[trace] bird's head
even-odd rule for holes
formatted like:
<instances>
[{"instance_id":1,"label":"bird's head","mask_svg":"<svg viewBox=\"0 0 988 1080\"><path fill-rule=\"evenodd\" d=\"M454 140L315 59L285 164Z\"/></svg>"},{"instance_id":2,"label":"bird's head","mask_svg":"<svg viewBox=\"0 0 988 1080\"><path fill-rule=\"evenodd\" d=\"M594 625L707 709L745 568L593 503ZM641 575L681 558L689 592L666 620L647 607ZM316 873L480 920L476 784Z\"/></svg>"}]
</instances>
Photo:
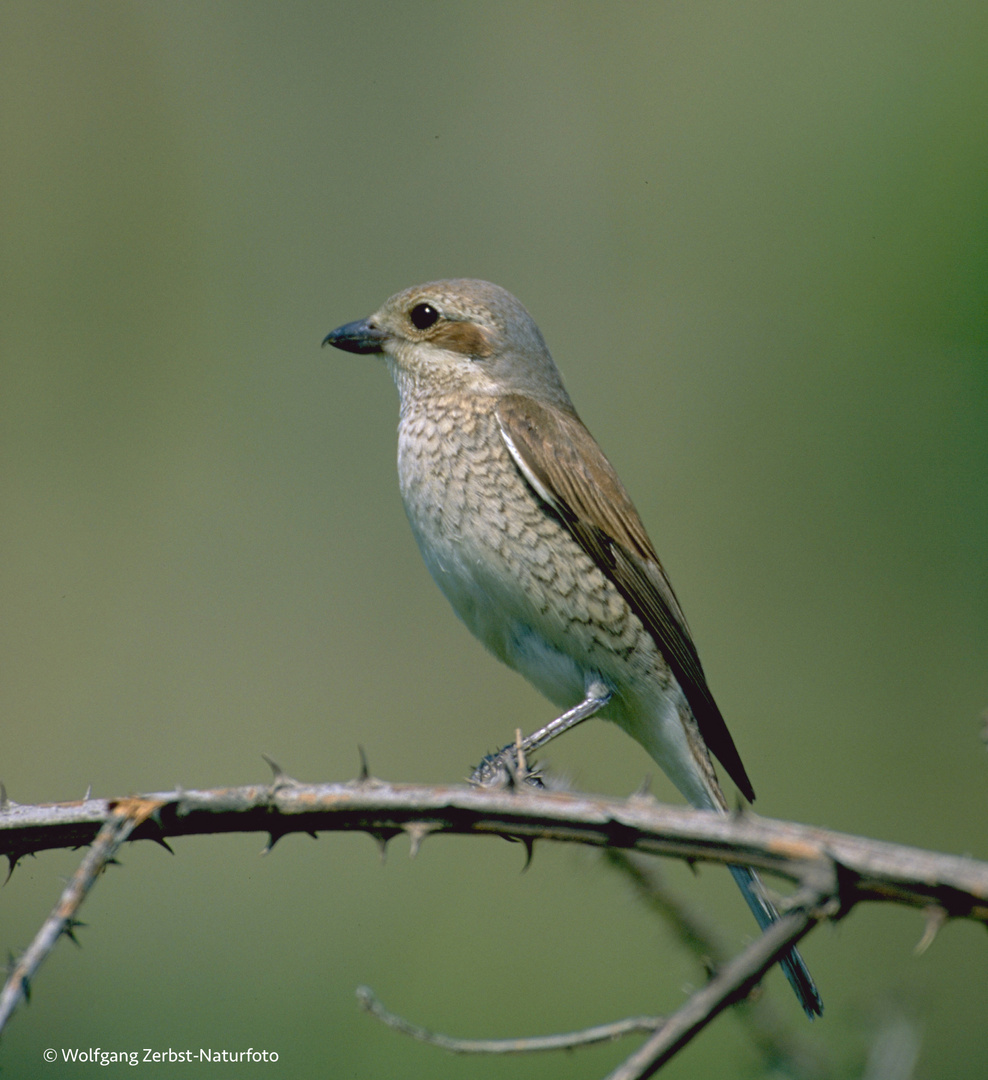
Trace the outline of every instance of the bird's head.
<instances>
[{"instance_id":1,"label":"bird's head","mask_svg":"<svg viewBox=\"0 0 988 1080\"><path fill-rule=\"evenodd\" d=\"M451 279L414 286L392 296L372 316L341 326L327 335L323 342L353 353L382 355L391 369L401 394L456 392L487 394L523 393L550 404L572 407L538 327L522 304L504 288L478 279Z\"/></svg>"}]
</instances>

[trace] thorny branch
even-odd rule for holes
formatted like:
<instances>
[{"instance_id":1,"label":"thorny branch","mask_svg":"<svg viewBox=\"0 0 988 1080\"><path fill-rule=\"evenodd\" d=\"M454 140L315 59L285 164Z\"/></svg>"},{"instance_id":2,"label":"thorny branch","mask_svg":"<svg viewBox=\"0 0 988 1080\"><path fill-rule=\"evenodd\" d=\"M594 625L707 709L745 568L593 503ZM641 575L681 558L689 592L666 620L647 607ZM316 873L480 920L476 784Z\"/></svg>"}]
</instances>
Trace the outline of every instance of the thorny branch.
<instances>
[{"instance_id":1,"label":"thorny branch","mask_svg":"<svg viewBox=\"0 0 988 1080\"><path fill-rule=\"evenodd\" d=\"M64 935L75 941L75 929L82 925L77 918L79 908L100 874L113 860L117 851L138 825L157 809L152 800L126 799L118 802L112 815L105 821L79 867L67 884L56 906L35 937L28 949L11 965L6 982L0 995L0 1031L20 1001L30 999L31 980L60 937Z\"/></svg>"},{"instance_id":2,"label":"thorny branch","mask_svg":"<svg viewBox=\"0 0 988 1080\"><path fill-rule=\"evenodd\" d=\"M569 792L394 784L370 778L345 783L301 784L278 772L273 784L144 795L159 807L131 833L131 840L239 832L268 833L268 849L289 832L364 831L385 844L396 835L407 834L415 846L432 834L501 835L524 841L558 840L700 861L749 864L840 900L842 913L862 900L891 901L921 908L942 908L948 917L970 918L988 925L988 863L757 816L750 812L732 816L662 804L647 795L618 800ZM25 854L92 843L103 824L115 814L125 800L89 798L74 802L20 806L8 799L0 805L0 852L13 866Z\"/></svg>"},{"instance_id":3,"label":"thorny branch","mask_svg":"<svg viewBox=\"0 0 988 1080\"><path fill-rule=\"evenodd\" d=\"M125 840L149 839L167 846L167 837L238 832L267 833L266 851L290 832L364 831L384 846L396 835L408 834L413 852L431 834L494 835L522 841L530 850L536 840L576 842L627 855L637 853L753 866L795 882L798 890L784 906L783 917L736 958L727 963L644 1043L612 1076L612 1080L630 1080L651 1075L728 1005L744 999L778 957L823 918L841 918L864 900L902 903L925 910L929 939L947 918L969 918L988 925L988 863L755 816L749 813L732 816L663 805L645 795L619 800L533 788L513 789L393 784L371 778L365 770L356 782L308 785L296 782L276 768L273 784L198 791L177 790L128 800L87 798L76 802L39 805L15 805L0 787L0 855L6 855L12 872L21 856L49 849L93 845L30 947L14 965L0 999L0 1030L29 986L31 977L61 935L73 937L79 907L101 871ZM559 1046L589 1041L585 1032L553 1038ZM416 1028L416 1037L436 1038Z\"/></svg>"}]
</instances>

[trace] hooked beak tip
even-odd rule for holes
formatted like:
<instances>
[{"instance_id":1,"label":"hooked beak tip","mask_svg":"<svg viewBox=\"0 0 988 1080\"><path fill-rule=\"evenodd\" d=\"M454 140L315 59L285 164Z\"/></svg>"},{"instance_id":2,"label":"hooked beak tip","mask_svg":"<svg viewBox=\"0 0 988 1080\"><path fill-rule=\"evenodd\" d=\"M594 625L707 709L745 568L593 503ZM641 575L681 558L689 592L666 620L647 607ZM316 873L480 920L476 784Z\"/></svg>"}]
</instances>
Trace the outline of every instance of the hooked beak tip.
<instances>
[{"instance_id":1,"label":"hooked beak tip","mask_svg":"<svg viewBox=\"0 0 988 1080\"><path fill-rule=\"evenodd\" d=\"M368 318L341 325L326 335L322 342L322 346L331 345L344 351L359 354L369 354L383 351L383 344L386 338L385 333L372 324Z\"/></svg>"}]
</instances>

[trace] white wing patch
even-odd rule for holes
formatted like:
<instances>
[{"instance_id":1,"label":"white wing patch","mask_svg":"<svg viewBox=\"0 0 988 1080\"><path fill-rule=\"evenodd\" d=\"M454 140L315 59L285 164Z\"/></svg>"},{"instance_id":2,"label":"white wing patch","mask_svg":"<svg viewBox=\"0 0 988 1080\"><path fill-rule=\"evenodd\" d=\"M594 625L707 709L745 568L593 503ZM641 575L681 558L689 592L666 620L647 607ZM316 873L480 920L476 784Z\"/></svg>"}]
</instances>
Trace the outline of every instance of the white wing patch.
<instances>
[{"instance_id":1,"label":"white wing patch","mask_svg":"<svg viewBox=\"0 0 988 1080\"><path fill-rule=\"evenodd\" d=\"M519 451L511 436L498 417L500 433L513 460L527 481L540 497L551 507L558 512L559 508L558 502L532 471Z\"/></svg>"}]
</instances>

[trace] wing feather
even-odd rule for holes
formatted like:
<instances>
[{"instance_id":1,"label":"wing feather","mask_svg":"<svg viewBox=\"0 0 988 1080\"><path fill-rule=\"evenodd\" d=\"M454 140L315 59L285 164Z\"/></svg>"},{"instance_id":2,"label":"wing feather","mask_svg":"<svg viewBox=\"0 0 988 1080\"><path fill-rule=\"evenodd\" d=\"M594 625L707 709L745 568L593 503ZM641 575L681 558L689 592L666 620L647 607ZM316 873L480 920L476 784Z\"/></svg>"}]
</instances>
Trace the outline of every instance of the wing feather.
<instances>
[{"instance_id":1,"label":"wing feather","mask_svg":"<svg viewBox=\"0 0 988 1080\"><path fill-rule=\"evenodd\" d=\"M514 394L500 398L495 410L504 441L518 467L535 492L556 513L579 544L614 585L652 635L687 698L703 738L747 800L754 800L754 792L730 733L709 688L681 608L637 512L617 474L576 413L540 403L524 395Z\"/></svg>"}]
</instances>

